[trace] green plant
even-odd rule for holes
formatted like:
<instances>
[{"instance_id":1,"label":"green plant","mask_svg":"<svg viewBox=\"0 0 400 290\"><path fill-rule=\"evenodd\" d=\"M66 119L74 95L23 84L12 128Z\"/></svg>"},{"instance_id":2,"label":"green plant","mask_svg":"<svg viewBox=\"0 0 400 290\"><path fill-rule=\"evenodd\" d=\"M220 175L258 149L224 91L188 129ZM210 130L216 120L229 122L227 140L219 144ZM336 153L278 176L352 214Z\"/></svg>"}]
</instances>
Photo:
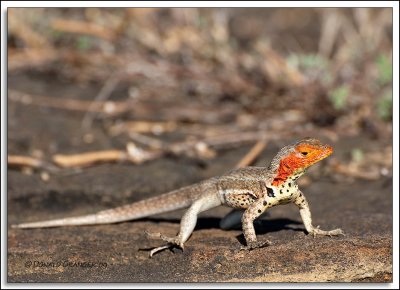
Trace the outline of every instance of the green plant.
<instances>
[{"instance_id":1,"label":"green plant","mask_svg":"<svg viewBox=\"0 0 400 290\"><path fill-rule=\"evenodd\" d=\"M88 50L91 46L91 41L90 37L86 36L81 36L77 38L77 40L76 45L79 50Z\"/></svg>"},{"instance_id":2,"label":"green plant","mask_svg":"<svg viewBox=\"0 0 400 290\"><path fill-rule=\"evenodd\" d=\"M392 63L389 58L384 55L385 54L381 54L377 57L376 62L379 74L378 79L379 84L384 85L389 84L392 80Z\"/></svg>"},{"instance_id":3,"label":"green plant","mask_svg":"<svg viewBox=\"0 0 400 290\"><path fill-rule=\"evenodd\" d=\"M320 80L324 85L328 86L333 82L333 77L329 69L329 60L319 55L315 54L290 54L286 60L288 65L299 70L312 77L312 78L316 78Z\"/></svg>"},{"instance_id":4,"label":"green plant","mask_svg":"<svg viewBox=\"0 0 400 290\"><path fill-rule=\"evenodd\" d=\"M362 149L358 148L355 148L351 150L351 156L352 160L356 161L357 162L361 162L363 160L364 156L364 151L363 153Z\"/></svg>"},{"instance_id":5,"label":"green plant","mask_svg":"<svg viewBox=\"0 0 400 290\"><path fill-rule=\"evenodd\" d=\"M349 89L348 85L342 85L332 90L334 91L330 92L329 97L330 100L336 110L340 110L344 108L346 106L348 97L349 95Z\"/></svg>"},{"instance_id":6,"label":"green plant","mask_svg":"<svg viewBox=\"0 0 400 290\"><path fill-rule=\"evenodd\" d=\"M393 105L392 94L392 90L390 89L384 93L384 95L378 100L377 105L377 112L380 118L384 120L391 120L392 116L392 109Z\"/></svg>"}]
</instances>

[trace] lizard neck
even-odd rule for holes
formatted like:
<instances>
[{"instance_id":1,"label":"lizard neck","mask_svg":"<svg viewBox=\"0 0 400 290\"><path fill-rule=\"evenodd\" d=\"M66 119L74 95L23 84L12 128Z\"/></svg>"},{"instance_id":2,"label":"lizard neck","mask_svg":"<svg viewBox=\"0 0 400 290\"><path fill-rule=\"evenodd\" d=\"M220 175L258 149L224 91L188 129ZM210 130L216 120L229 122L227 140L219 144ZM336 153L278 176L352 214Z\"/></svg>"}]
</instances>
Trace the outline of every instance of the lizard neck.
<instances>
[{"instance_id":1,"label":"lizard neck","mask_svg":"<svg viewBox=\"0 0 400 290\"><path fill-rule=\"evenodd\" d=\"M279 164L276 164L274 172L274 176L273 180L271 184L274 186L278 187L284 185L285 183L294 182L301 176L305 173L305 169L300 167L300 168L296 167L291 160L287 159L284 159L280 160Z\"/></svg>"},{"instance_id":2,"label":"lizard neck","mask_svg":"<svg viewBox=\"0 0 400 290\"><path fill-rule=\"evenodd\" d=\"M295 182L298 178L304 174L305 170L304 171L291 174L289 174L286 172L280 172L278 171L274 178L273 177L272 185L278 187L291 182Z\"/></svg>"}]
</instances>

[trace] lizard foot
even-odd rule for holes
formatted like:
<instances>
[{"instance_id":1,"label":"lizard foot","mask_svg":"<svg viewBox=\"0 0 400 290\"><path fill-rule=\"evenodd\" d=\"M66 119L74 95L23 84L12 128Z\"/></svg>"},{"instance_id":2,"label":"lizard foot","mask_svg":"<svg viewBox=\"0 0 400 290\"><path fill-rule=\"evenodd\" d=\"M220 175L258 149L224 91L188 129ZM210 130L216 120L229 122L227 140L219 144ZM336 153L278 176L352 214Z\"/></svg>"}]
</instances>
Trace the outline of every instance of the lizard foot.
<instances>
[{"instance_id":1,"label":"lizard foot","mask_svg":"<svg viewBox=\"0 0 400 290\"><path fill-rule=\"evenodd\" d=\"M155 254L166 249L170 249L176 247L176 245L172 243L168 243L168 244L163 246L157 247L151 250L149 254L150 258Z\"/></svg>"},{"instance_id":2,"label":"lizard foot","mask_svg":"<svg viewBox=\"0 0 400 290\"><path fill-rule=\"evenodd\" d=\"M246 246L243 246L239 249L242 250L250 250L248 251L258 248L262 248L268 246L272 244L269 240L266 240L262 241L258 241L248 242Z\"/></svg>"},{"instance_id":3,"label":"lizard foot","mask_svg":"<svg viewBox=\"0 0 400 290\"><path fill-rule=\"evenodd\" d=\"M160 233L153 233L146 231L145 230L145 234L146 234L148 238L155 239L159 239L163 240L167 242L167 245L162 246L158 247L155 248L150 251L150 257L151 257L156 253L166 249L170 249L176 247L178 247L182 249L183 251L184 247L183 243L180 242L179 237L180 236L174 237L169 237L165 236Z\"/></svg>"},{"instance_id":4,"label":"lizard foot","mask_svg":"<svg viewBox=\"0 0 400 290\"><path fill-rule=\"evenodd\" d=\"M345 235L343 231L339 228L334 230L328 231L320 230L318 225L318 227L314 228L313 229L310 233L311 234L315 237L314 238L318 235L331 236Z\"/></svg>"}]
</instances>

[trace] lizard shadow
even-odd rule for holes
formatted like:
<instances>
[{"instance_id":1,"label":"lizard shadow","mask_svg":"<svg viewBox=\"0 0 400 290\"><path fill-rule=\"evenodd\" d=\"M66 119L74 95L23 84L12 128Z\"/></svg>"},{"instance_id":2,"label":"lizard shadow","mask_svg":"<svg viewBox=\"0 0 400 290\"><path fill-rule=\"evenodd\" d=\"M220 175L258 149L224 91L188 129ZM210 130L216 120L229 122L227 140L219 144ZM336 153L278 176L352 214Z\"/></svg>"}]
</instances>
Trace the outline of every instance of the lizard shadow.
<instances>
[{"instance_id":1,"label":"lizard shadow","mask_svg":"<svg viewBox=\"0 0 400 290\"><path fill-rule=\"evenodd\" d=\"M271 219L267 219L255 220L254 225L257 234L264 234L272 232L277 232L283 230L302 231L305 233L307 233L305 229L293 227L290 225L301 225L301 222L286 218ZM200 217L197 221L196 225L195 230L208 229L220 229L220 224L221 218L211 217ZM152 217L140 219L143 221L157 222L161 222L180 223L180 219L158 218L153 218ZM240 223L238 226L228 230L242 230Z\"/></svg>"},{"instance_id":2,"label":"lizard shadow","mask_svg":"<svg viewBox=\"0 0 400 290\"><path fill-rule=\"evenodd\" d=\"M301 228L293 227L290 225L302 225L303 223L301 222L286 218L280 218L276 219L268 219L256 220L254 224L255 229L258 235L259 234L264 234L272 232L277 232L282 230L301 231L305 233L307 233L305 229Z\"/></svg>"},{"instance_id":3,"label":"lizard shadow","mask_svg":"<svg viewBox=\"0 0 400 290\"><path fill-rule=\"evenodd\" d=\"M298 231L302 232L307 233L305 229L294 227L291 225L301 225L302 223L297 221L286 218L280 218L276 219L266 219L256 220L254 223L254 227L257 235L262 235L267 233L276 232L284 230ZM220 224L221 218L209 217L200 217L197 221L196 225L195 230L208 229L220 229ZM150 217L141 219L142 221L159 222L180 223L180 219L158 218L154 218ZM243 245L247 244L242 233L236 236L237 240ZM242 230L241 225L228 230L226 231L237 230ZM153 248L142 248L141 251L148 251ZM174 252L174 250L170 247L170 251Z\"/></svg>"},{"instance_id":4,"label":"lizard shadow","mask_svg":"<svg viewBox=\"0 0 400 290\"><path fill-rule=\"evenodd\" d=\"M307 231L303 228L293 227L293 225L301 225L304 223L293 220L285 218L281 218L277 219L268 219L256 220L254 223L254 227L257 235L262 235L273 232L278 232L284 230L289 230L294 231L303 232L307 235ZM239 242L243 245L246 245L246 242L243 233L242 233L237 236L236 237Z\"/></svg>"}]
</instances>

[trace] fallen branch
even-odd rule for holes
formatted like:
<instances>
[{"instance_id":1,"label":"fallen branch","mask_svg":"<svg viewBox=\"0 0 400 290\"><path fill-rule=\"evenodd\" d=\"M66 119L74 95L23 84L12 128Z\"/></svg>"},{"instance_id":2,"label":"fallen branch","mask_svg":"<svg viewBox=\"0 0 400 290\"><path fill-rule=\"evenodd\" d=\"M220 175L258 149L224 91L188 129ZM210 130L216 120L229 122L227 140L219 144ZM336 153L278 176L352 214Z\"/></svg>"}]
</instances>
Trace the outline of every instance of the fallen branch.
<instances>
[{"instance_id":1,"label":"fallen branch","mask_svg":"<svg viewBox=\"0 0 400 290\"><path fill-rule=\"evenodd\" d=\"M50 164L43 160L36 158L28 156L16 155L8 155L7 158L7 163L8 167L17 168L25 168L25 167L37 169L43 169L51 172L55 172L59 169L57 168L51 164Z\"/></svg>"},{"instance_id":2,"label":"fallen branch","mask_svg":"<svg viewBox=\"0 0 400 290\"><path fill-rule=\"evenodd\" d=\"M85 167L93 165L99 163L103 163L116 162L127 161L131 162L135 164L140 164L146 161L158 158L162 155L162 151L147 151L142 149L138 147L132 143L128 143L127 146L126 151L122 150L113 150L97 151L75 154L65 155L61 154L57 154L52 157L53 161L59 166L65 168L78 168Z\"/></svg>"},{"instance_id":3,"label":"fallen branch","mask_svg":"<svg viewBox=\"0 0 400 290\"><path fill-rule=\"evenodd\" d=\"M38 168L43 166L43 161L39 159L28 156L12 155L8 155L8 166L22 167L26 166L29 167Z\"/></svg>"},{"instance_id":4,"label":"fallen branch","mask_svg":"<svg viewBox=\"0 0 400 290\"><path fill-rule=\"evenodd\" d=\"M129 100L116 102L117 101L98 101L94 106L92 101L88 101L75 99L69 99L52 97L42 96L35 96L13 90L9 90L8 94L9 100L21 103L27 105L34 105L53 108L70 110L77 111L87 112L87 111L106 114L109 115L117 114L125 112L130 109L133 105L133 101Z\"/></svg>"},{"instance_id":5,"label":"fallen branch","mask_svg":"<svg viewBox=\"0 0 400 290\"><path fill-rule=\"evenodd\" d=\"M175 130L182 125L176 123L178 122L171 121L167 121L163 122L159 121L127 121L125 122L121 122L117 124L110 127L109 130L110 134L114 136L126 132L129 134L140 133L151 133L157 135L164 133L176 131Z\"/></svg>"},{"instance_id":6,"label":"fallen branch","mask_svg":"<svg viewBox=\"0 0 400 290\"><path fill-rule=\"evenodd\" d=\"M137 133L131 132L129 135L131 139L147 146L154 150L158 150L163 152L163 154L171 154L175 156L185 156L190 158L203 159L210 159L216 157L216 152L211 148L202 140L192 140L172 143L172 144L167 143L160 140Z\"/></svg>"},{"instance_id":7,"label":"fallen branch","mask_svg":"<svg viewBox=\"0 0 400 290\"><path fill-rule=\"evenodd\" d=\"M119 84L121 76L121 72L114 72L108 79L103 86L98 94L94 99L88 108L88 109L82 120L82 127L87 130L91 127L94 118L95 118L96 114L95 113L97 109L97 112L100 106L101 108L101 104L105 102L110 96L113 91L114 91L115 87Z\"/></svg>"},{"instance_id":8,"label":"fallen branch","mask_svg":"<svg viewBox=\"0 0 400 290\"><path fill-rule=\"evenodd\" d=\"M53 156L53 161L58 165L64 168L77 167L84 167L95 163L102 162L111 162L125 160L126 158L126 152L118 150L107 150L105 151L99 151L91 152L76 154L69 155L57 154Z\"/></svg>"},{"instance_id":9,"label":"fallen branch","mask_svg":"<svg viewBox=\"0 0 400 290\"><path fill-rule=\"evenodd\" d=\"M265 148L267 144L268 143L262 140L260 141L258 141L244 157L239 161L235 167L236 168L242 168L251 165L254 161L261 153Z\"/></svg>"}]
</instances>

